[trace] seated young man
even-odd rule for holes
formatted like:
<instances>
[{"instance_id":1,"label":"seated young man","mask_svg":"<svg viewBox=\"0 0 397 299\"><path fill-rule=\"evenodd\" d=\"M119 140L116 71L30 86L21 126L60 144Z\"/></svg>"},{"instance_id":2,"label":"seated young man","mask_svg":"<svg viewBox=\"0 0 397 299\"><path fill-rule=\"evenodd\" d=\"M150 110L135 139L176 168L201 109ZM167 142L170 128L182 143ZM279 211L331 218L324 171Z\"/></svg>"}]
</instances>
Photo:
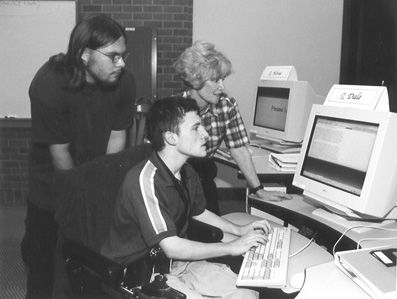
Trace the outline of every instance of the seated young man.
<instances>
[{"instance_id":1,"label":"seated young man","mask_svg":"<svg viewBox=\"0 0 397 299\"><path fill-rule=\"evenodd\" d=\"M259 293L248 289L240 289L235 286L237 275L225 265L207 262L204 259L228 255L242 255L252 247L267 241L266 236L271 228L266 220L257 221L244 226L235 225L205 209L206 202L198 175L186 161L190 157L205 157L207 133L202 125L196 100L177 97L155 100L148 118L148 137L154 149L151 157L131 169L125 177L115 208L109 237L102 248L102 253L125 266L147 254L152 246L158 244L172 262L171 272L167 276L167 283L172 287L186 294L188 298L216 297L221 298L257 298ZM225 232L240 236L230 243L202 243L189 240L186 236L190 217L218 227Z\"/></svg>"}]
</instances>

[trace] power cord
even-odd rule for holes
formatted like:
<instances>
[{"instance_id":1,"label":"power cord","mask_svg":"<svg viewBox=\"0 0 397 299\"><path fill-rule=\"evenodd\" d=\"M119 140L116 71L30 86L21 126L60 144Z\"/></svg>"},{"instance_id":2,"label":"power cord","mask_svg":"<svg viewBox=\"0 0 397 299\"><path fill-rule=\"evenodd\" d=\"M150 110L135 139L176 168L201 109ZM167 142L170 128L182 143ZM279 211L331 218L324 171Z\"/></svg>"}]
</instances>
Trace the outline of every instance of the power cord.
<instances>
[{"instance_id":1,"label":"power cord","mask_svg":"<svg viewBox=\"0 0 397 299\"><path fill-rule=\"evenodd\" d=\"M361 245L360 246L361 242L368 241L384 240L392 240L396 239L397 241L397 236L395 237L379 238L368 238L362 239L358 242L357 247L357 249L359 249ZM394 230L397 231L397 229Z\"/></svg>"},{"instance_id":2,"label":"power cord","mask_svg":"<svg viewBox=\"0 0 397 299\"><path fill-rule=\"evenodd\" d=\"M366 228L383 230L388 231L396 231L397 233L397 229L393 229L381 227L374 225L369 225L371 226L365 225L355 225L357 226L353 226L345 230L343 234L340 237L335 243L333 247L333 256L335 256L336 249L337 245L346 234L351 230L358 228ZM396 237L392 237L388 238L389 237L381 238L365 238L360 240L357 245L357 249L361 248L360 247L361 242L365 241L376 240L386 240L397 239L397 235Z\"/></svg>"}]
</instances>

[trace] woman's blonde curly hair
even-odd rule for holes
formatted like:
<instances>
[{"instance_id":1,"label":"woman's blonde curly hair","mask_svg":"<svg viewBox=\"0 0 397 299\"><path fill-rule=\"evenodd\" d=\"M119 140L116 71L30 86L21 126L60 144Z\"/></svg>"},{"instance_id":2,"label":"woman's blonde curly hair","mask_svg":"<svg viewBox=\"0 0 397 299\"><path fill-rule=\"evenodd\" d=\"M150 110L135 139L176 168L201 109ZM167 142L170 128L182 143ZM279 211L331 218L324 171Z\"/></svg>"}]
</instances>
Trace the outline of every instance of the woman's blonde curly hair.
<instances>
[{"instance_id":1,"label":"woman's blonde curly hair","mask_svg":"<svg viewBox=\"0 0 397 299\"><path fill-rule=\"evenodd\" d=\"M184 81L186 85L190 88L197 90L201 89L206 81L217 81L220 79L224 79L232 73L232 68L231 61L222 53L215 49L215 46L211 43L202 40L198 40L190 47L184 50L184 51L175 62L174 66L178 74Z\"/></svg>"}]
</instances>

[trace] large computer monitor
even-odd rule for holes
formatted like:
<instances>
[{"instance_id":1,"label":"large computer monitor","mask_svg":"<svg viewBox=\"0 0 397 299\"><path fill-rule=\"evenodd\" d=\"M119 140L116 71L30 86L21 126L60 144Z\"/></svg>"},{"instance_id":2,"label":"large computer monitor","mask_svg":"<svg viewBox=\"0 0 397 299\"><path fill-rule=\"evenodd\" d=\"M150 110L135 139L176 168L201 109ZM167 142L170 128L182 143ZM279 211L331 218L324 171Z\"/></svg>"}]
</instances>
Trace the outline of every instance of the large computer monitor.
<instances>
[{"instance_id":1,"label":"large computer monitor","mask_svg":"<svg viewBox=\"0 0 397 299\"><path fill-rule=\"evenodd\" d=\"M397 113L321 105L314 105L309 118L301 153L293 180L294 185L304 190L304 194L330 211L364 219L385 217L393 208L396 204L397 192L397 161L396 157L397 149Z\"/></svg>"},{"instance_id":2,"label":"large computer monitor","mask_svg":"<svg viewBox=\"0 0 397 299\"><path fill-rule=\"evenodd\" d=\"M260 80L257 89L253 120L253 124L250 131L251 135L251 139L256 139L253 143L263 140L262 144L275 146L268 149L278 152L282 152L290 146L300 146L303 139L308 118L313 104L322 104L324 101L324 97L318 96L308 82L304 81L289 81L267 80Z\"/></svg>"}]
</instances>

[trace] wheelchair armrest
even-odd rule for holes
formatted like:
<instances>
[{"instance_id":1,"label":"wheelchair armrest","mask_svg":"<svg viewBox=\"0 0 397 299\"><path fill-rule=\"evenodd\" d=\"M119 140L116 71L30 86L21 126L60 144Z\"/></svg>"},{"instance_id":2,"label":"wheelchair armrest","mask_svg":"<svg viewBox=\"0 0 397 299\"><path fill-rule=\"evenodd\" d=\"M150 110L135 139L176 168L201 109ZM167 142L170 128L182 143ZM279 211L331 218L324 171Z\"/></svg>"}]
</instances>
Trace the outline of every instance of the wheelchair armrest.
<instances>
[{"instance_id":1,"label":"wheelchair armrest","mask_svg":"<svg viewBox=\"0 0 397 299\"><path fill-rule=\"evenodd\" d=\"M223 238L223 231L217 227L211 225L194 219L191 219L189 227L188 236L189 239L206 243L211 243L220 242Z\"/></svg>"},{"instance_id":2,"label":"wheelchair armrest","mask_svg":"<svg viewBox=\"0 0 397 299\"><path fill-rule=\"evenodd\" d=\"M221 242L223 238L223 231L217 227L207 224L197 220L191 219L188 235L189 239L202 242L208 243ZM223 256L215 258L208 259L208 261L212 262L225 264L229 266L234 272L238 274L240 269L243 258L243 256Z\"/></svg>"},{"instance_id":3,"label":"wheelchair armrest","mask_svg":"<svg viewBox=\"0 0 397 299\"><path fill-rule=\"evenodd\" d=\"M104 282L115 286L119 286L122 283L124 275L124 270L122 266L116 262L106 257L84 245L75 241L67 240L62 246L62 252L64 257L68 263L73 265L75 271L78 268L83 268L88 272L96 276Z\"/></svg>"}]
</instances>

